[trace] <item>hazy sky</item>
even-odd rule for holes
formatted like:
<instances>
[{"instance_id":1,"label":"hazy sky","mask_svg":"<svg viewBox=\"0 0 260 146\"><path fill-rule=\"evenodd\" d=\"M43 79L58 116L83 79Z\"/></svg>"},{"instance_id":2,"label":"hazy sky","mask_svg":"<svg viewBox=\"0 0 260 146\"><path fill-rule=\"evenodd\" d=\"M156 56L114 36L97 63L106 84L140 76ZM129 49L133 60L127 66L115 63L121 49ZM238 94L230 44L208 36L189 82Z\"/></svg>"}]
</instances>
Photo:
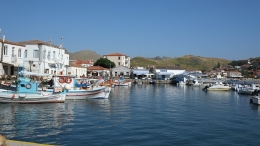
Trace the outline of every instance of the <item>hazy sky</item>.
<instances>
[{"instance_id":1,"label":"hazy sky","mask_svg":"<svg viewBox=\"0 0 260 146\"><path fill-rule=\"evenodd\" d=\"M1 0L0 26L2 33L0 37L5 34L7 40L16 42L37 39L43 41L48 41L51 39L53 44L60 45L62 42L64 47L70 52L74 52L82 50L91 50L101 55L117 52L128 55L132 58L137 56L148 57L162 56L175 57L180 57L186 55L190 55L221 58L232 60L246 59L252 57L260 57L260 0ZM61 42L61 35L63 38Z\"/></svg>"}]
</instances>

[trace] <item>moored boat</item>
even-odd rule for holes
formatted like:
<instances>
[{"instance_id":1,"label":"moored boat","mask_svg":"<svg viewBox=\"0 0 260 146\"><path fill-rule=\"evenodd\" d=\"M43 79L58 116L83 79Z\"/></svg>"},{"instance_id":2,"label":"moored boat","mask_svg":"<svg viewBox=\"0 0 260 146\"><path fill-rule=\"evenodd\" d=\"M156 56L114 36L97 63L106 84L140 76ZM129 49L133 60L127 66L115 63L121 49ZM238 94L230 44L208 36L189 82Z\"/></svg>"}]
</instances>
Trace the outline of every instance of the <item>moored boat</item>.
<instances>
[{"instance_id":1,"label":"moored boat","mask_svg":"<svg viewBox=\"0 0 260 146\"><path fill-rule=\"evenodd\" d=\"M218 83L212 85L206 86L203 88L203 90L208 91L208 90L211 91L227 91L231 89L229 88L232 88L227 85L222 84L222 82Z\"/></svg>"},{"instance_id":2,"label":"moored boat","mask_svg":"<svg viewBox=\"0 0 260 146\"><path fill-rule=\"evenodd\" d=\"M125 81L125 80L121 78L122 79L116 80L113 82L114 86L131 86L131 81Z\"/></svg>"},{"instance_id":3,"label":"moored boat","mask_svg":"<svg viewBox=\"0 0 260 146\"><path fill-rule=\"evenodd\" d=\"M14 91L12 90L1 90L0 93L0 103L61 103L65 101L66 91L60 86L55 84L53 92L50 92L38 91L38 83L34 81L32 81L28 78L24 77L24 72L22 72L19 76L16 82L16 87Z\"/></svg>"},{"instance_id":4,"label":"moored boat","mask_svg":"<svg viewBox=\"0 0 260 146\"><path fill-rule=\"evenodd\" d=\"M250 84L252 85L246 85L242 87L238 88L237 89L237 93L240 94L247 94L252 95L252 94L255 90L259 90L259 86L255 84Z\"/></svg>"},{"instance_id":5,"label":"moored boat","mask_svg":"<svg viewBox=\"0 0 260 146\"><path fill-rule=\"evenodd\" d=\"M96 82L92 84L91 85L88 81L87 84L83 83L77 83L75 76L73 76L59 75L57 79L54 79L52 80L53 84L58 84L62 86L64 88L66 88L66 100L79 100L91 98L108 98L111 88L106 85L104 85L104 80L102 79L96 80ZM47 92L51 92L54 90L52 89L45 88L41 88L38 90L43 90Z\"/></svg>"}]
</instances>

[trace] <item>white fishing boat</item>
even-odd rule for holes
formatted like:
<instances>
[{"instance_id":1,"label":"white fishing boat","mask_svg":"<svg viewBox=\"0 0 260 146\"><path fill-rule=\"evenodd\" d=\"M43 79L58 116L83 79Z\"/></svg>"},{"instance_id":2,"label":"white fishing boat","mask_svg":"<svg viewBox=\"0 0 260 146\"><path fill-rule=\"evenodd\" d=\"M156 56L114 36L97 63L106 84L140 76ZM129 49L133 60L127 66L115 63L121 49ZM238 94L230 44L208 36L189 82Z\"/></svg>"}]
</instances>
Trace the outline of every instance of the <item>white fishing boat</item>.
<instances>
[{"instance_id":1,"label":"white fishing boat","mask_svg":"<svg viewBox=\"0 0 260 146\"><path fill-rule=\"evenodd\" d=\"M54 84L54 90L51 92L38 91L38 83L34 81L32 81L28 78L25 77L25 72L20 72L20 73L16 82L16 87L14 91L12 90L0 90L0 103L61 103L65 101L66 92L61 86ZM40 75L38 74L33 74L36 75Z\"/></svg>"},{"instance_id":2,"label":"white fishing boat","mask_svg":"<svg viewBox=\"0 0 260 146\"><path fill-rule=\"evenodd\" d=\"M222 82L217 83L212 85L206 86L203 88L203 90L208 91L227 91L231 89L229 88L232 88L227 85L222 84Z\"/></svg>"},{"instance_id":3,"label":"white fishing boat","mask_svg":"<svg viewBox=\"0 0 260 146\"><path fill-rule=\"evenodd\" d=\"M122 79L116 80L115 80L113 84L115 85L113 86L131 86L131 81L125 81L125 80L121 78Z\"/></svg>"},{"instance_id":4,"label":"white fishing boat","mask_svg":"<svg viewBox=\"0 0 260 146\"><path fill-rule=\"evenodd\" d=\"M53 79L50 81L54 83L52 84L58 84L62 87L66 89L66 100L78 100L92 98L108 98L110 93L111 87L107 86L103 84L104 80L102 79L97 80L92 84L89 83L91 82L79 83L76 81L79 80L74 77L76 76L72 76L61 75L57 76L57 79ZM43 87L38 89L41 90L48 92L52 92L53 90L52 88Z\"/></svg>"}]
</instances>

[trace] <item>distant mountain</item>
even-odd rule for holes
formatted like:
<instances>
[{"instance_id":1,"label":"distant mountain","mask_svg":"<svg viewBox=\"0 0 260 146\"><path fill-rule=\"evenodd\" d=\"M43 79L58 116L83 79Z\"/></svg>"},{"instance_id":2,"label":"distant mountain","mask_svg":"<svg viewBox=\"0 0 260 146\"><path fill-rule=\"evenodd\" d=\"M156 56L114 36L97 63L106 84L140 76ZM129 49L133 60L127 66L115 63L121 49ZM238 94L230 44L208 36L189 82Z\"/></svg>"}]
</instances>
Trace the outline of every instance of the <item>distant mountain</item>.
<instances>
[{"instance_id":1,"label":"distant mountain","mask_svg":"<svg viewBox=\"0 0 260 146\"><path fill-rule=\"evenodd\" d=\"M81 51L80 51L72 53L67 52L70 56L70 60L89 60L93 59L93 62L96 62L99 58L103 57L102 56L93 51L87 50L83 50Z\"/></svg>"},{"instance_id":2,"label":"distant mountain","mask_svg":"<svg viewBox=\"0 0 260 146\"><path fill-rule=\"evenodd\" d=\"M211 70L218 65L218 62L221 65L226 65L232 61L224 59L216 58L208 58L199 56L187 55L186 56L173 58L167 57L159 58L158 56L154 58L152 58L136 57L131 59L131 67L139 66L144 67L149 67L153 66L157 68L168 68L177 69L196 70Z\"/></svg>"}]
</instances>

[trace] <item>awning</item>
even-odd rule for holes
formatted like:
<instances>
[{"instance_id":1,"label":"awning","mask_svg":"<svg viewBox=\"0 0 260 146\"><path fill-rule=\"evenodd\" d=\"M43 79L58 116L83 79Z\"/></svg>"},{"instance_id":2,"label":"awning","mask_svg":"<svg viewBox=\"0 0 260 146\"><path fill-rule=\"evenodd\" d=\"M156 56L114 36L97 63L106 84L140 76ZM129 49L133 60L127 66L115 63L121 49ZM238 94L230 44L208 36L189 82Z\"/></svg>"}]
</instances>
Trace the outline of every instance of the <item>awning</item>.
<instances>
[{"instance_id":1,"label":"awning","mask_svg":"<svg viewBox=\"0 0 260 146\"><path fill-rule=\"evenodd\" d=\"M161 75L171 75L175 73L165 72L160 72L156 74Z\"/></svg>"},{"instance_id":2,"label":"awning","mask_svg":"<svg viewBox=\"0 0 260 146\"><path fill-rule=\"evenodd\" d=\"M132 74L141 75L149 74L149 71L143 71L145 70L139 71L136 70L132 72L134 73Z\"/></svg>"}]
</instances>

